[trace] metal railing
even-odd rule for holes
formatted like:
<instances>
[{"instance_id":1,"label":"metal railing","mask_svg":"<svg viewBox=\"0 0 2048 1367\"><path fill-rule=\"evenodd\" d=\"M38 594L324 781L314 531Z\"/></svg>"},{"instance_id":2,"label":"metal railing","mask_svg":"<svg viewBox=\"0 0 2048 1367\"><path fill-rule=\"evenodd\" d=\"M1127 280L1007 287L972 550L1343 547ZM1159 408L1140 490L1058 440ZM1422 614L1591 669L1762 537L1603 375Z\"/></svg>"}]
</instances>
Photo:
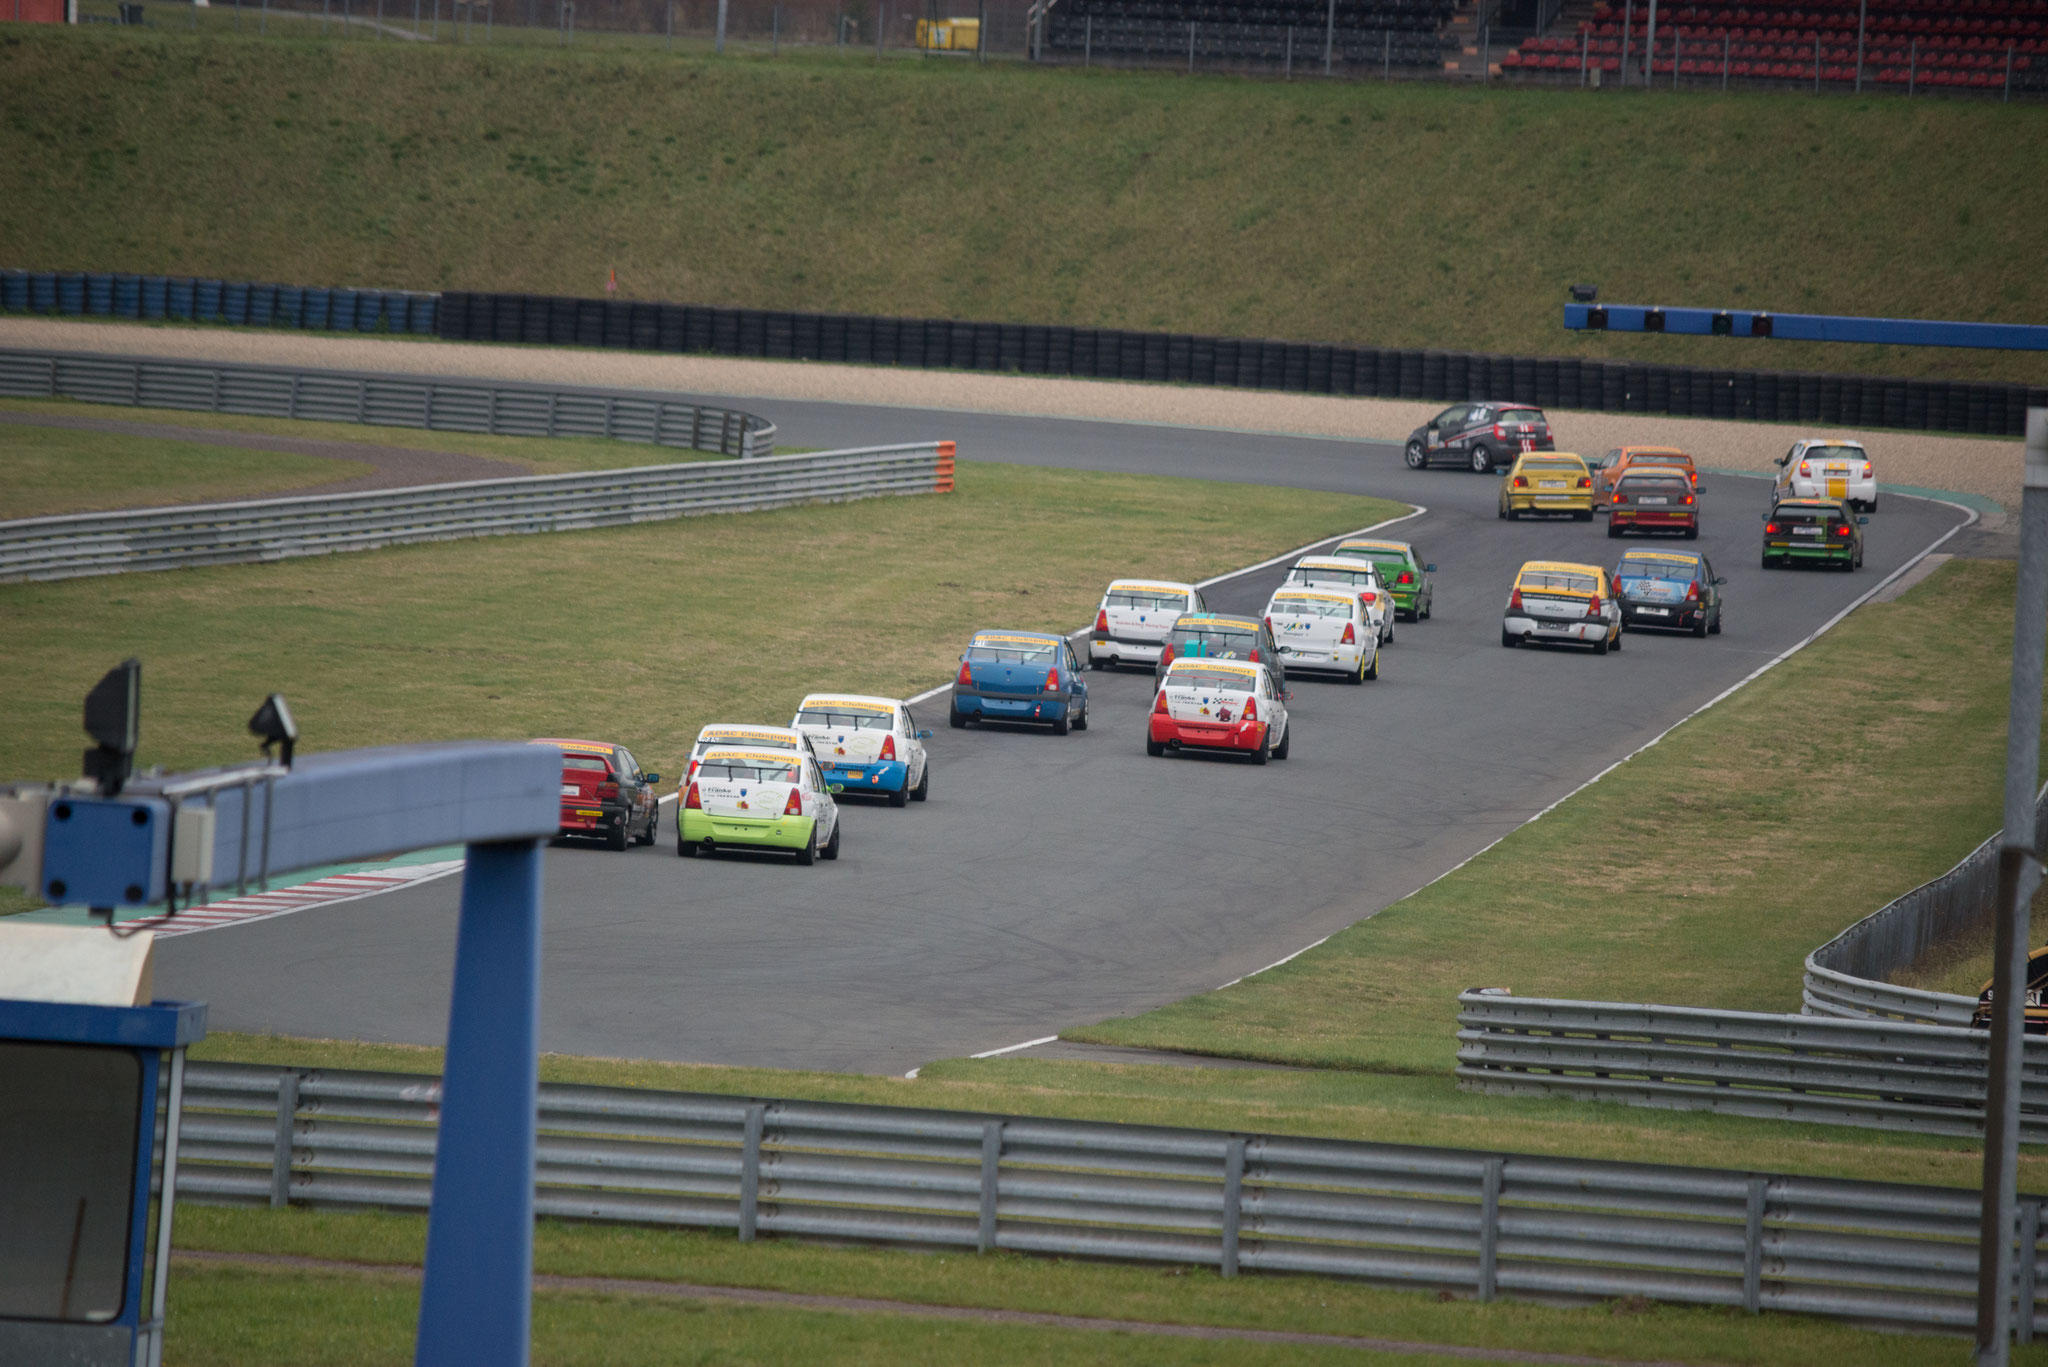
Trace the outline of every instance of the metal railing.
<instances>
[{"instance_id":1,"label":"metal railing","mask_svg":"<svg viewBox=\"0 0 2048 1367\"><path fill-rule=\"evenodd\" d=\"M657 391L544 385L504 381L168 360L145 357L0 348L0 397L63 397L97 403L487 434L544 437L598 437L755 459L773 453L776 427L763 418L741 412L691 403Z\"/></svg>"},{"instance_id":2,"label":"metal railing","mask_svg":"<svg viewBox=\"0 0 2048 1367\"><path fill-rule=\"evenodd\" d=\"M1977 1004L1973 997L1896 985L1884 980L1917 963L1934 947L1963 934L1990 926L1995 909L2000 833L1995 833L1948 871L1861 920L1809 955L1804 963L1803 1010L1809 1014L1914 1021L1967 1027ZM2048 788L2044 788L2036 806L2034 848L2048 846Z\"/></svg>"},{"instance_id":3,"label":"metal railing","mask_svg":"<svg viewBox=\"0 0 2048 1367\"><path fill-rule=\"evenodd\" d=\"M307 556L422 541L608 527L708 513L741 511L887 495L947 492L954 486L954 443L932 442L723 462L707 462L480 481L331 495L48 517L0 523L0 581L41 580Z\"/></svg>"},{"instance_id":4,"label":"metal railing","mask_svg":"<svg viewBox=\"0 0 2048 1367\"><path fill-rule=\"evenodd\" d=\"M1631 1296L1960 1331L1974 1323L1978 1197L1965 1190L1512 1154L891 1107L545 1084L540 1089L536 1213L557 1218L736 1231L740 1240L787 1235L915 1246L1186 1264L1238 1271L1306 1272L1490 1298L1503 1294L1570 1302ZM440 1083L428 1076L194 1063L187 1068L179 1198L249 1205L425 1209L431 1187ZM2020 1202L2017 1295L2022 1338L2048 1323L2039 1301L2041 1196Z\"/></svg>"},{"instance_id":5,"label":"metal railing","mask_svg":"<svg viewBox=\"0 0 2048 1367\"><path fill-rule=\"evenodd\" d=\"M1990 1036L1988 1032L1939 1025L1654 1005L1574 1001L1466 993L1459 996L1457 1081L1462 1090L1499 1094L1536 1094L1603 1100L1663 1109L1706 1110L1768 1118L1981 1138ZM2021 1137L2029 1143L2048 1142L2048 1038L2030 1037L2026 1042Z\"/></svg>"}]
</instances>

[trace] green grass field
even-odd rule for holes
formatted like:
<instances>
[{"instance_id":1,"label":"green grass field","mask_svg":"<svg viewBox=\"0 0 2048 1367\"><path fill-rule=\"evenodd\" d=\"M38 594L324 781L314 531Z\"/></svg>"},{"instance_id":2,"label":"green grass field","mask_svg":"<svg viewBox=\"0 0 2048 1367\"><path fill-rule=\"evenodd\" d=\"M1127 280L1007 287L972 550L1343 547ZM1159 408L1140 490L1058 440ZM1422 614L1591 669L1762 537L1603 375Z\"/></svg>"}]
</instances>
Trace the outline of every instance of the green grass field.
<instances>
[{"instance_id":1,"label":"green grass field","mask_svg":"<svg viewBox=\"0 0 2048 1367\"><path fill-rule=\"evenodd\" d=\"M238 35L213 16L211 27L18 32L0 44L0 234L10 266L213 275L307 283L597 294L614 268L622 297L1566 355L1618 355L1723 366L2046 380L2048 358L2026 354L1564 333L1559 314L1568 282L1594 280L1613 301L2034 322L2048 315L2048 278L2022 268L2048 214L2048 183L2014 170L2048 160L2048 108L1954 100L1479 89L1033 68L1022 63L884 62L814 50L780 58L604 48L462 47Z\"/></svg>"}]
</instances>

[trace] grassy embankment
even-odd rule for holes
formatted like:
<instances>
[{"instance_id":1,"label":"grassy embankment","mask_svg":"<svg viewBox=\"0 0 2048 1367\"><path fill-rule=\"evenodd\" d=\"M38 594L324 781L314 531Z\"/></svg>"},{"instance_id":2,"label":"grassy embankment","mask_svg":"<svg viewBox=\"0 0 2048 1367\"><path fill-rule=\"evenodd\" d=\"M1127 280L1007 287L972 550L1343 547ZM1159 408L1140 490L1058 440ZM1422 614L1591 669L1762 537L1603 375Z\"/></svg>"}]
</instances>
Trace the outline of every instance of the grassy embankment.
<instances>
[{"instance_id":1,"label":"grassy embankment","mask_svg":"<svg viewBox=\"0 0 2048 1367\"><path fill-rule=\"evenodd\" d=\"M622 296L727 305L928 315L1508 352L2029 380L2048 379L2040 354L1777 344L1724 339L1568 334L1558 325L1565 284L1592 279L1611 300L2029 322L2048 314L2048 279L2017 269L2048 210L2048 184L2008 169L2048 160L2048 108L1930 99L1505 90L1042 69L1018 63L886 62L822 51L712 59L701 52L317 41L302 21L235 33L217 15L210 27L19 32L0 45L0 236L11 266L593 295L616 267Z\"/></svg>"},{"instance_id":2,"label":"grassy embankment","mask_svg":"<svg viewBox=\"0 0 2048 1367\"><path fill-rule=\"evenodd\" d=\"M367 451L363 462L81 429L27 426L0 423L0 456L8 475L0 490L0 519L293 492L370 473L378 453ZM528 473L541 474L717 459L704 453L646 444L591 438L522 438L113 406L58 400L0 399L0 415L45 415L269 435L326 442L461 453L505 461Z\"/></svg>"}]
</instances>

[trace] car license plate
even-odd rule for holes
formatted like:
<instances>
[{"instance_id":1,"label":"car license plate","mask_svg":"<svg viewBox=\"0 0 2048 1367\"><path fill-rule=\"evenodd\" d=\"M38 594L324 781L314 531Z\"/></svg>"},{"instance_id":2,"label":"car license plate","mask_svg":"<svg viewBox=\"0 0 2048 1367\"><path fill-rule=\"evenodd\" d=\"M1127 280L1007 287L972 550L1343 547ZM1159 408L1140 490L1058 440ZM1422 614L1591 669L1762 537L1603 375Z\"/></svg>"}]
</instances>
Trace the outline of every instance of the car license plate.
<instances>
[{"instance_id":1,"label":"car license plate","mask_svg":"<svg viewBox=\"0 0 2048 1367\"><path fill-rule=\"evenodd\" d=\"M580 791L576 785L570 784L563 784L561 787L561 794L565 796L575 796L579 795Z\"/></svg>"},{"instance_id":2,"label":"car license plate","mask_svg":"<svg viewBox=\"0 0 2048 1367\"><path fill-rule=\"evenodd\" d=\"M1815 526L1804 526L1792 528L1794 536L1816 537L1822 535L1822 528Z\"/></svg>"},{"instance_id":3,"label":"car license plate","mask_svg":"<svg viewBox=\"0 0 2048 1367\"><path fill-rule=\"evenodd\" d=\"M859 780L865 777L864 770L858 769L851 769L846 771L848 777L854 780Z\"/></svg>"},{"instance_id":4,"label":"car license plate","mask_svg":"<svg viewBox=\"0 0 2048 1367\"><path fill-rule=\"evenodd\" d=\"M1551 489L1560 488L1564 487L1562 481L1555 481L1545 480L1539 482L1538 487L1542 488Z\"/></svg>"},{"instance_id":5,"label":"car license plate","mask_svg":"<svg viewBox=\"0 0 2048 1367\"><path fill-rule=\"evenodd\" d=\"M1565 622L1540 621L1536 623L1539 630L1551 630L1558 631L1571 629L1573 624Z\"/></svg>"},{"instance_id":6,"label":"car license plate","mask_svg":"<svg viewBox=\"0 0 2048 1367\"><path fill-rule=\"evenodd\" d=\"M1642 607L1637 610L1644 615L1669 616L1669 610L1664 608L1648 607Z\"/></svg>"},{"instance_id":7,"label":"car license plate","mask_svg":"<svg viewBox=\"0 0 2048 1367\"><path fill-rule=\"evenodd\" d=\"M575 815L582 817L590 817L595 818L602 817L603 813L599 810L581 809L576 809Z\"/></svg>"},{"instance_id":8,"label":"car license plate","mask_svg":"<svg viewBox=\"0 0 2048 1367\"><path fill-rule=\"evenodd\" d=\"M1669 499L1665 496L1643 496L1638 499L1638 502L1644 505L1666 505Z\"/></svg>"}]
</instances>

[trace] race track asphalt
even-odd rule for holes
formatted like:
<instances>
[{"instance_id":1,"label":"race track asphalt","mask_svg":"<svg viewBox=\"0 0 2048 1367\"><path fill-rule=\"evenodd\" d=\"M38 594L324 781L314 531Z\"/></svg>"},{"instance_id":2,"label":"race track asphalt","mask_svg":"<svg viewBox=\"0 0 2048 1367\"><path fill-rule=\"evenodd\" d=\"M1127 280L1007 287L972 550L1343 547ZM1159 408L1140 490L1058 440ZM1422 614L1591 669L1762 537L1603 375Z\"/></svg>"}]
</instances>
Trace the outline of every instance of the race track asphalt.
<instances>
[{"instance_id":1,"label":"race track asphalt","mask_svg":"<svg viewBox=\"0 0 2048 1367\"><path fill-rule=\"evenodd\" d=\"M1891 496L1868 528L1867 566L1857 574L1759 570L1756 551L1764 482L1708 475L1700 548L1729 579L1726 632L1710 639L1630 633L1620 654L1499 645L1499 615L1514 568L1534 557L1612 562L1619 550L1598 522L1496 520L1496 480L1448 470L1409 472L1392 446L1105 422L763 401L790 446L837 447L952 436L964 458L1214 478L1381 495L1428 506L1396 531L1438 565L1435 620L1400 626L1374 685L1297 680L1293 757L1261 769L1229 760L1143 754L1151 671L1093 674L1092 728L1060 738L1029 728L946 729L944 694L917 709L933 730L931 801L903 809L847 800L842 859L806 868L767 858L676 859L670 806L659 844L625 853L557 846L547 857L541 1048L573 1054L890 1073L1157 1006L1258 969L1402 897L1485 846L1804 637L1965 518L1951 506ZM213 1029L438 1044L444 1038L459 879L160 944L159 993L211 1002ZM1222 609L1262 609L1281 567L1215 585L1207 597ZM1526 717L1575 715L1564 727L1530 728Z\"/></svg>"}]
</instances>

